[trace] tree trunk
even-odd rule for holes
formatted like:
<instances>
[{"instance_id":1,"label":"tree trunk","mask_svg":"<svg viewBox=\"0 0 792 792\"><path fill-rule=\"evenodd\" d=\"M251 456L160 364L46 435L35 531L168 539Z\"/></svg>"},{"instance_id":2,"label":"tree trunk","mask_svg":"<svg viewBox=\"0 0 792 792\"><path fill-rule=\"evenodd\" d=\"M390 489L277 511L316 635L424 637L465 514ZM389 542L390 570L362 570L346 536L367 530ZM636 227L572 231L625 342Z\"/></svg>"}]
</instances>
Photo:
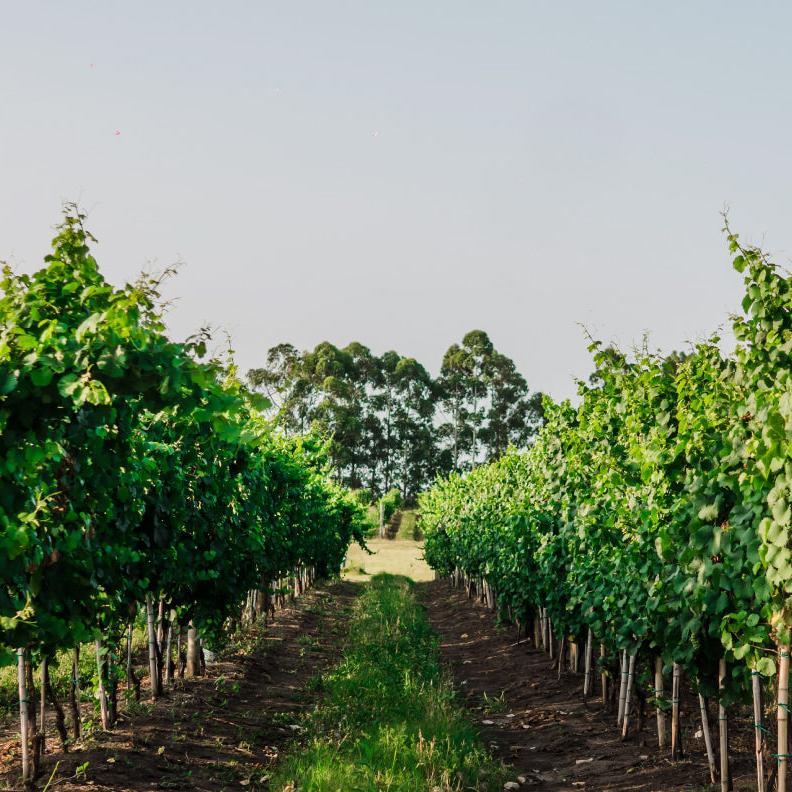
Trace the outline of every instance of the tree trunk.
<instances>
[{"instance_id":1,"label":"tree trunk","mask_svg":"<svg viewBox=\"0 0 792 792\"><path fill-rule=\"evenodd\" d=\"M58 700L56 696L48 673L46 685L46 692L52 706L55 711L56 719L56 728L58 732L63 752L68 754L68 738L65 715L63 708Z\"/></svg>"}]
</instances>

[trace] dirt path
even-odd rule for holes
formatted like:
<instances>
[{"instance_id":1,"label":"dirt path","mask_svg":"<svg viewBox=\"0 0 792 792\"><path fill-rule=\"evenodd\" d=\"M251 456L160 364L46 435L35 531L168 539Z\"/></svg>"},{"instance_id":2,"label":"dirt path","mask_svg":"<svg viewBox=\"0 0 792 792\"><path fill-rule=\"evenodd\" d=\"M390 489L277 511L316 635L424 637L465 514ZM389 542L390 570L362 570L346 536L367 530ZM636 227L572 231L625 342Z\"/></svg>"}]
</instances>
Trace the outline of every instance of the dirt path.
<instances>
[{"instance_id":1,"label":"dirt path","mask_svg":"<svg viewBox=\"0 0 792 792\"><path fill-rule=\"evenodd\" d=\"M689 735L685 742L688 753L686 760L673 764L657 748L653 713L649 716L642 735L621 743L612 715L605 713L598 700L584 706L581 695L582 675L565 674L560 682L546 655L523 644L516 647L514 631L496 627L493 614L444 582L439 581L422 584L422 596L431 624L441 637L441 652L492 750L514 769L514 776L525 777L522 787L549 790L640 790L647 792L689 789L711 789L702 740ZM750 750L733 769L735 789L755 789Z\"/></svg>"},{"instance_id":2,"label":"dirt path","mask_svg":"<svg viewBox=\"0 0 792 792\"><path fill-rule=\"evenodd\" d=\"M294 735L295 713L314 704L317 696L308 682L337 658L352 603L360 591L359 583L343 582L309 591L291 606L277 613L273 622L257 636L252 652L207 666L208 677L182 682L153 708L143 705L141 713L123 719L112 733L85 740L81 748L65 756L59 752L47 755L41 786L59 759L57 790L178 790L255 790L265 788L271 766ZM9 744L0 767L0 787L10 789L18 780L18 760ZM65 780L84 762L90 763L81 780Z\"/></svg>"}]
</instances>

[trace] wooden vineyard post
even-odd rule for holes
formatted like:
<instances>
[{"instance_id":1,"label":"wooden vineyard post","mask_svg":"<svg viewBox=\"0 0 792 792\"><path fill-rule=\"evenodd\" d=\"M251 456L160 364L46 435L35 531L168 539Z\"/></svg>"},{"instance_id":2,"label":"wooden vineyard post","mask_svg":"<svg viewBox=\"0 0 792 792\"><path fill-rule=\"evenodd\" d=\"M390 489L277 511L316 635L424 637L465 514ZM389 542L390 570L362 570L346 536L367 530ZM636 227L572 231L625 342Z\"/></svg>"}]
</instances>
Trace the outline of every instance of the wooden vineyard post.
<instances>
[{"instance_id":1,"label":"wooden vineyard post","mask_svg":"<svg viewBox=\"0 0 792 792\"><path fill-rule=\"evenodd\" d=\"M79 664L80 658L80 647L78 645L74 647L72 658L72 669L70 691L70 703L72 719L72 731L74 739L79 739L81 735L80 696Z\"/></svg>"},{"instance_id":2,"label":"wooden vineyard post","mask_svg":"<svg viewBox=\"0 0 792 792\"><path fill-rule=\"evenodd\" d=\"M46 703L48 680L48 659L44 658L40 665L40 712L39 716L40 726L40 745L42 754L46 752Z\"/></svg>"},{"instance_id":3,"label":"wooden vineyard post","mask_svg":"<svg viewBox=\"0 0 792 792\"><path fill-rule=\"evenodd\" d=\"M778 767L776 792L786 792L787 788L788 744L789 686L789 646L782 644L779 648L779 657L777 711L777 755Z\"/></svg>"},{"instance_id":4,"label":"wooden vineyard post","mask_svg":"<svg viewBox=\"0 0 792 792\"><path fill-rule=\"evenodd\" d=\"M565 636L562 636L559 642L558 661L558 672L557 677L559 681L562 677L563 665L563 660L565 649Z\"/></svg>"},{"instance_id":5,"label":"wooden vineyard post","mask_svg":"<svg viewBox=\"0 0 792 792\"><path fill-rule=\"evenodd\" d=\"M635 667L637 654L637 650L629 656L629 661L627 683L625 694L625 700L622 725L622 741L627 738L629 731L629 718L631 702L631 696L635 675Z\"/></svg>"},{"instance_id":6,"label":"wooden vineyard post","mask_svg":"<svg viewBox=\"0 0 792 792\"><path fill-rule=\"evenodd\" d=\"M187 651L186 674L189 677L201 676L200 649L200 645L197 630L192 624L188 627L187 638Z\"/></svg>"},{"instance_id":7,"label":"wooden vineyard post","mask_svg":"<svg viewBox=\"0 0 792 792\"><path fill-rule=\"evenodd\" d=\"M547 620L548 626L548 638L549 656L551 660L554 659L554 643L553 626L552 621L548 616Z\"/></svg>"},{"instance_id":8,"label":"wooden vineyard post","mask_svg":"<svg viewBox=\"0 0 792 792\"><path fill-rule=\"evenodd\" d=\"M711 782L713 785L717 782L717 778L715 766L715 762L708 716L706 701L703 695L699 692L699 699L702 731L705 743Z\"/></svg>"},{"instance_id":9,"label":"wooden vineyard post","mask_svg":"<svg viewBox=\"0 0 792 792\"><path fill-rule=\"evenodd\" d=\"M583 695L585 699L592 693L593 671L592 667L593 659L593 634L589 627L587 634L584 665L584 680Z\"/></svg>"},{"instance_id":10,"label":"wooden vineyard post","mask_svg":"<svg viewBox=\"0 0 792 792\"><path fill-rule=\"evenodd\" d=\"M601 676L601 690L603 707L607 707L608 703L608 678L605 666L606 650L605 644L600 643Z\"/></svg>"},{"instance_id":11,"label":"wooden vineyard post","mask_svg":"<svg viewBox=\"0 0 792 792\"><path fill-rule=\"evenodd\" d=\"M618 705L617 718L617 726L621 726L624 714L628 672L628 668L627 653L625 649L620 655L620 684Z\"/></svg>"},{"instance_id":12,"label":"wooden vineyard post","mask_svg":"<svg viewBox=\"0 0 792 792\"><path fill-rule=\"evenodd\" d=\"M170 684L172 680L171 667L172 642L173 630L173 623L169 621L168 625L164 658L164 680L166 684Z\"/></svg>"},{"instance_id":13,"label":"wooden vineyard post","mask_svg":"<svg viewBox=\"0 0 792 792\"><path fill-rule=\"evenodd\" d=\"M101 639L96 639L95 645L98 680L98 690L102 728L107 731L110 727L108 703L105 683L106 673L106 657L103 653L103 648Z\"/></svg>"},{"instance_id":14,"label":"wooden vineyard post","mask_svg":"<svg viewBox=\"0 0 792 792\"><path fill-rule=\"evenodd\" d=\"M658 746L661 750L665 747L666 721L666 716L661 704L664 694L663 659L658 655L655 659L655 694L658 740Z\"/></svg>"},{"instance_id":15,"label":"wooden vineyard post","mask_svg":"<svg viewBox=\"0 0 792 792\"><path fill-rule=\"evenodd\" d=\"M547 616L546 608L542 607L541 610L542 638L542 649L547 651L549 642L549 620Z\"/></svg>"},{"instance_id":16,"label":"wooden vineyard post","mask_svg":"<svg viewBox=\"0 0 792 792\"><path fill-rule=\"evenodd\" d=\"M28 694L26 678L26 661L25 650L21 648L17 652L19 710L22 760L22 779L25 790L32 790L28 711Z\"/></svg>"},{"instance_id":17,"label":"wooden vineyard post","mask_svg":"<svg viewBox=\"0 0 792 792\"><path fill-rule=\"evenodd\" d=\"M680 730L679 705L681 667L677 662L673 663L672 682L672 714L671 737L671 756L672 760L680 759L681 751L681 747L679 743Z\"/></svg>"},{"instance_id":18,"label":"wooden vineyard post","mask_svg":"<svg viewBox=\"0 0 792 792\"><path fill-rule=\"evenodd\" d=\"M755 741L756 768L757 770L757 792L765 792L764 753L764 732L763 716L761 700L761 679L760 674L756 669L752 669L752 689Z\"/></svg>"},{"instance_id":19,"label":"wooden vineyard post","mask_svg":"<svg viewBox=\"0 0 792 792\"><path fill-rule=\"evenodd\" d=\"M133 623L130 622L127 633L127 646L126 669L127 691L130 692L134 689L133 670L132 645L133 641Z\"/></svg>"},{"instance_id":20,"label":"wooden vineyard post","mask_svg":"<svg viewBox=\"0 0 792 792\"><path fill-rule=\"evenodd\" d=\"M155 620L153 602L153 597L150 593L146 595L146 605L148 648L149 667L150 679L150 693L152 701L156 700L160 692L158 684L159 678L157 658L157 642L155 628Z\"/></svg>"},{"instance_id":21,"label":"wooden vineyard post","mask_svg":"<svg viewBox=\"0 0 792 792\"><path fill-rule=\"evenodd\" d=\"M721 792L728 792L731 788L731 781L729 769L728 742L728 728L727 711L723 703L723 696L725 689L727 669L725 658L721 657L719 661L719 674L718 678L719 692L719 735L720 757L720 780Z\"/></svg>"},{"instance_id":22,"label":"wooden vineyard post","mask_svg":"<svg viewBox=\"0 0 792 792\"><path fill-rule=\"evenodd\" d=\"M178 624L178 632L177 630L175 669L176 675L179 679L183 677L183 669L181 660L182 654L182 649L183 629L181 624ZM265 619L266 621L267 615L265 611Z\"/></svg>"}]
</instances>

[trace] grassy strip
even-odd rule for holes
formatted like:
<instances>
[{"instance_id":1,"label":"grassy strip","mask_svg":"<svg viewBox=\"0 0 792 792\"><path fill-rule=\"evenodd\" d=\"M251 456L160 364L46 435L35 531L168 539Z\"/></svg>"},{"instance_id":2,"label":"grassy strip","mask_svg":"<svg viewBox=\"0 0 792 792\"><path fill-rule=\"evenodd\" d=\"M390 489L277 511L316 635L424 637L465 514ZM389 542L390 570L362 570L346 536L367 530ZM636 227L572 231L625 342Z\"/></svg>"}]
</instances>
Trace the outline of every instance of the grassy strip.
<instances>
[{"instance_id":1,"label":"grassy strip","mask_svg":"<svg viewBox=\"0 0 792 792\"><path fill-rule=\"evenodd\" d=\"M417 526L417 512L413 509L406 509L402 511L400 527L395 539L406 539L420 541L422 538Z\"/></svg>"},{"instance_id":2,"label":"grassy strip","mask_svg":"<svg viewBox=\"0 0 792 792\"><path fill-rule=\"evenodd\" d=\"M360 598L353 617L346 651L340 665L320 679L325 694L321 706L305 720L307 742L286 759L271 783L272 790L308 792L371 791L406 792L502 789L506 771L487 754L473 727L456 701L453 686L440 667L436 640L406 578L378 574Z\"/></svg>"}]
</instances>

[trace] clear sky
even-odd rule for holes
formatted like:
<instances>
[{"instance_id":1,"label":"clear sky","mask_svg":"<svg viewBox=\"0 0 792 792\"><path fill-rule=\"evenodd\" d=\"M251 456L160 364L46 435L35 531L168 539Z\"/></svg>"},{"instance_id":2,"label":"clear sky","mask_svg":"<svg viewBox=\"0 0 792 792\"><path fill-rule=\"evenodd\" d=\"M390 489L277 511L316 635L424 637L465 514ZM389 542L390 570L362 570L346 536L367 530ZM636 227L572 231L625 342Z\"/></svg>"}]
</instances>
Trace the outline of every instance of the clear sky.
<instances>
[{"instance_id":1,"label":"clear sky","mask_svg":"<svg viewBox=\"0 0 792 792\"><path fill-rule=\"evenodd\" d=\"M729 267L718 212L728 204L733 225L748 240L762 243L786 265L792 244L792 6L783 2L561 2L444 0L265 2L27 0L4 5L0 30L0 255L19 270L33 270L45 253L63 201L77 199L88 212L103 270L114 283L132 279L140 268L186 262L167 294L177 300L169 317L173 334L180 338L207 323L230 332L243 370L260 362L268 346L287 340L304 349L326 339L340 345L359 339L378 353L394 348L437 370L444 349L471 328L482 328L517 362L532 387L562 398L574 392L573 378L591 370L580 322L601 337L628 346L648 330L654 345L670 350L713 331L739 303L741 280Z\"/></svg>"}]
</instances>

